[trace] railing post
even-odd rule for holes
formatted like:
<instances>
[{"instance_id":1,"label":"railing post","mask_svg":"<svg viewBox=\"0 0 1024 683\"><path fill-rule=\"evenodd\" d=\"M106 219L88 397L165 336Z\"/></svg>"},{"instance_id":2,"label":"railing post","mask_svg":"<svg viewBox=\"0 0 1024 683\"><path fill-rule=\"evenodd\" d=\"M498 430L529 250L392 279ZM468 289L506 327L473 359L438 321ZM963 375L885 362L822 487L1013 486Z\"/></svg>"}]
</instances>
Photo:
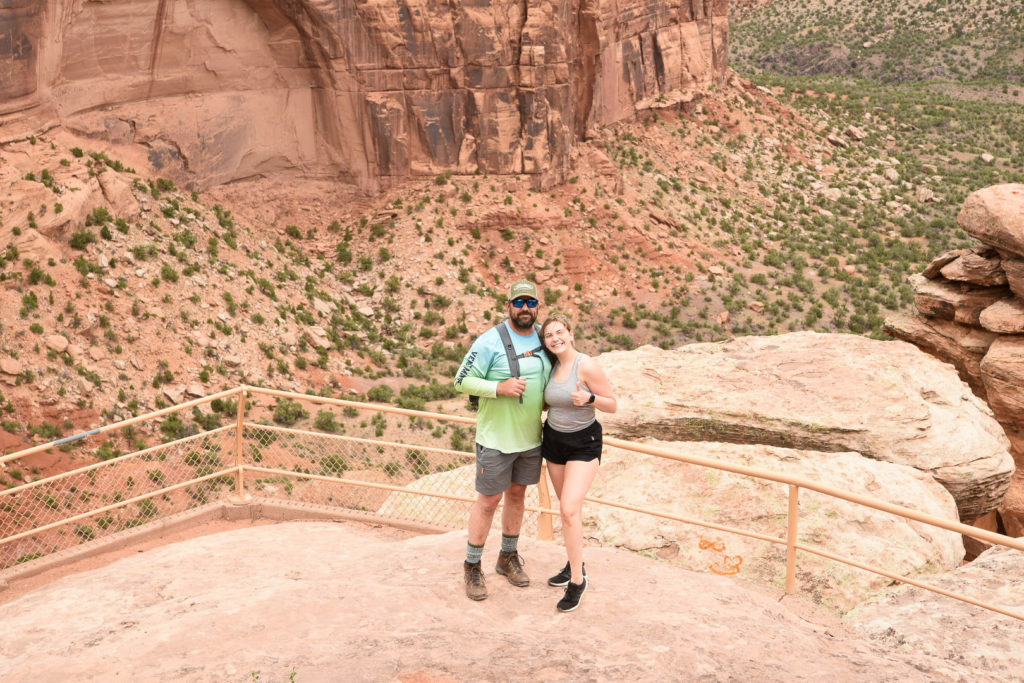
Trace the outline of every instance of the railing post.
<instances>
[{"instance_id":1,"label":"railing post","mask_svg":"<svg viewBox=\"0 0 1024 683\"><path fill-rule=\"evenodd\" d=\"M541 540L554 541L552 513L541 512L538 521L538 536ZM547 484L547 467L546 462L542 461L541 475L538 484L539 499L541 508L550 509L551 501L550 495Z\"/></svg>"},{"instance_id":2,"label":"railing post","mask_svg":"<svg viewBox=\"0 0 1024 683\"><path fill-rule=\"evenodd\" d=\"M244 490L243 448L244 444L244 417L246 409L246 391L243 387L238 394L235 433L235 465L236 469L235 476L235 494L231 498L231 502L238 504L247 503L249 499Z\"/></svg>"},{"instance_id":3,"label":"railing post","mask_svg":"<svg viewBox=\"0 0 1024 683\"><path fill-rule=\"evenodd\" d=\"M788 501L788 519L786 565L786 594L793 594L796 589L796 549L798 526L798 503L799 487L795 485L790 485Z\"/></svg>"}]
</instances>

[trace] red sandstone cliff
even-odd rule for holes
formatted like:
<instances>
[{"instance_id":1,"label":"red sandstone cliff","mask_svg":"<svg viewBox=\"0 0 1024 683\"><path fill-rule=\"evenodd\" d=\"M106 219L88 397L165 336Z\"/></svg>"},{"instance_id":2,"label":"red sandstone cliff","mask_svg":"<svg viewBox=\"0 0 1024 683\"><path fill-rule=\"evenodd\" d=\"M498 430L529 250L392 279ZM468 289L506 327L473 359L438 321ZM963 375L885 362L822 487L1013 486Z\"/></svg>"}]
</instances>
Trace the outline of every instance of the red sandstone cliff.
<instances>
[{"instance_id":1,"label":"red sandstone cliff","mask_svg":"<svg viewBox=\"0 0 1024 683\"><path fill-rule=\"evenodd\" d=\"M154 165L180 169L198 188L281 171L340 178L371 187L382 181L449 171L533 175L540 184L564 176L573 146L591 126L618 120L654 103L688 99L695 90L723 80L727 68L728 0L576 0L569 2L502 0L222 0L198 3L181 0L6 0L0 3L0 141L15 139L58 125L111 142L144 144Z\"/></svg>"}]
</instances>

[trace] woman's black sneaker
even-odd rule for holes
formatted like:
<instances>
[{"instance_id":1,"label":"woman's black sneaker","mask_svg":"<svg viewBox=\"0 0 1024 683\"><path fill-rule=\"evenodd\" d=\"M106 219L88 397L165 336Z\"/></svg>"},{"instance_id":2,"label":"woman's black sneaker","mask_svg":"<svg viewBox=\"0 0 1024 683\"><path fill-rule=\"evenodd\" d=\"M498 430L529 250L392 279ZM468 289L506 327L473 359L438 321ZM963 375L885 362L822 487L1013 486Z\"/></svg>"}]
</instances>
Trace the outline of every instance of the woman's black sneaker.
<instances>
[{"instance_id":1,"label":"woman's black sneaker","mask_svg":"<svg viewBox=\"0 0 1024 683\"><path fill-rule=\"evenodd\" d=\"M548 579L548 585L556 587L564 587L571 581L571 571L570 564L567 562L564 568L557 574ZM583 566L583 575L586 576L585 563Z\"/></svg>"},{"instance_id":2,"label":"woman's black sneaker","mask_svg":"<svg viewBox=\"0 0 1024 683\"><path fill-rule=\"evenodd\" d=\"M562 612L569 612L574 610L579 607L582 596L586 590L588 585L588 579L584 576L582 584L577 584L570 582L567 584L563 598L557 604L557 609Z\"/></svg>"}]
</instances>

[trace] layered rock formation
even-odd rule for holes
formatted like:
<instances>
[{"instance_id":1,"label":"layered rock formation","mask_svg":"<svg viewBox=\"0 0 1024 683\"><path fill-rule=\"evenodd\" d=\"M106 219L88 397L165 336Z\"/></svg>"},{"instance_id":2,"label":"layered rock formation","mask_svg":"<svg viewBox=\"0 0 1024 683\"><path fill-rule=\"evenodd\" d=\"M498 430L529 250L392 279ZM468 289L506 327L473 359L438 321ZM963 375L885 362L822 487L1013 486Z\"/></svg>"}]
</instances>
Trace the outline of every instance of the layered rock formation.
<instances>
[{"instance_id":1,"label":"layered rock formation","mask_svg":"<svg viewBox=\"0 0 1024 683\"><path fill-rule=\"evenodd\" d=\"M942 254L920 275L913 279L917 315L888 319L886 327L891 334L914 344L954 366L978 396L985 398L1009 438L1016 467L1013 480L999 511L1006 533L1013 536L1024 536L1024 184L1005 184L982 189L969 195L958 217L959 224L969 234L983 243L980 247ZM995 519L988 522L994 529Z\"/></svg>"},{"instance_id":2,"label":"layered rock formation","mask_svg":"<svg viewBox=\"0 0 1024 683\"><path fill-rule=\"evenodd\" d=\"M52 0L43 6L30 0L10 0L0 5L0 124L8 141L57 125L112 142L145 144L155 166L169 166L198 188L280 170L339 177L368 186L392 179L450 171L464 173L531 174L542 184L565 175L573 146L593 126L616 121L646 107L688 100L701 88L723 80L727 70L728 0L525 2L521 0L455 0L443 4L426 0L225 0L197 3L175 0Z\"/></svg>"}]
</instances>

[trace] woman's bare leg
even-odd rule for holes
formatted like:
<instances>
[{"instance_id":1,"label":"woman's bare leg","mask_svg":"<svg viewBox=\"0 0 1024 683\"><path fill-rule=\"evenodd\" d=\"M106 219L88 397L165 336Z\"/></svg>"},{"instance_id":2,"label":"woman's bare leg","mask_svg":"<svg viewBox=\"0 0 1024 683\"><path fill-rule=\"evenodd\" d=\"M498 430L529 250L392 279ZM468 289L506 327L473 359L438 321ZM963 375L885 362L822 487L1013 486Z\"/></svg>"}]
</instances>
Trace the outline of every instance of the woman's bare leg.
<instances>
[{"instance_id":1,"label":"woman's bare leg","mask_svg":"<svg viewBox=\"0 0 1024 683\"><path fill-rule=\"evenodd\" d=\"M583 582L583 546L582 507L583 501L598 471L599 461L595 459L590 461L569 461L561 474L561 486L555 486L559 491L559 496L563 535L572 575L571 581L578 584Z\"/></svg>"}]
</instances>

